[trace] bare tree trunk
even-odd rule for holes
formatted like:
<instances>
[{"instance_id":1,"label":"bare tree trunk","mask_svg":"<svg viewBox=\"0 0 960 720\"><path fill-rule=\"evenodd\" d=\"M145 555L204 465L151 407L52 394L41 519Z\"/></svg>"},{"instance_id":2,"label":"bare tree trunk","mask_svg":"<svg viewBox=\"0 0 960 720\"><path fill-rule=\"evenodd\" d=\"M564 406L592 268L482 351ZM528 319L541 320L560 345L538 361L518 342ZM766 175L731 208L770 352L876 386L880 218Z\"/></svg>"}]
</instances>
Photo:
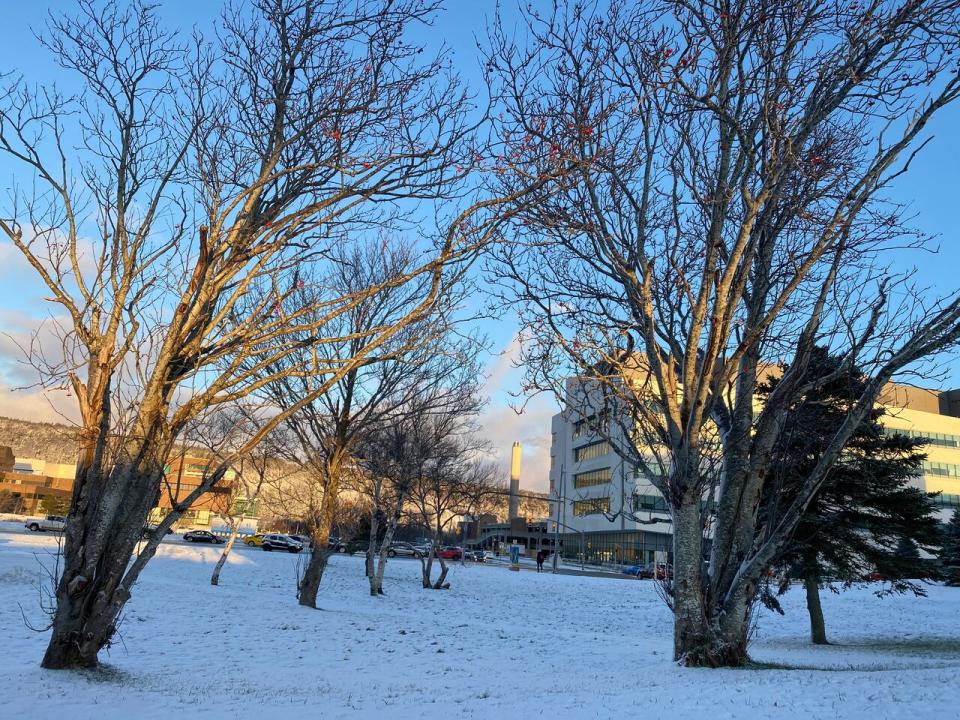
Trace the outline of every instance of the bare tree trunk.
<instances>
[{"instance_id":1,"label":"bare tree trunk","mask_svg":"<svg viewBox=\"0 0 960 720\"><path fill-rule=\"evenodd\" d=\"M374 557L377 551L377 537L379 533L381 511L375 508L371 516L370 531L370 535L367 549L365 553L365 575L369 580L375 576Z\"/></svg>"},{"instance_id":2,"label":"bare tree trunk","mask_svg":"<svg viewBox=\"0 0 960 720\"><path fill-rule=\"evenodd\" d=\"M232 518L230 526L230 534L218 561L211 576L211 585L217 586L219 582L220 573L228 558L237 537L242 518Z\"/></svg>"},{"instance_id":3,"label":"bare tree trunk","mask_svg":"<svg viewBox=\"0 0 960 720\"><path fill-rule=\"evenodd\" d=\"M370 595L383 595L383 577L390 547L392 543L396 528L399 523L406 497L404 488L398 490L394 511L388 523L384 537L379 549L379 556L376 571L370 575ZM371 542L375 537L371 532Z\"/></svg>"},{"instance_id":4,"label":"bare tree trunk","mask_svg":"<svg viewBox=\"0 0 960 720\"><path fill-rule=\"evenodd\" d=\"M433 589L449 589L449 584L444 583L448 572L448 568L442 557L438 557L441 569L440 573L437 580L433 585Z\"/></svg>"},{"instance_id":5,"label":"bare tree trunk","mask_svg":"<svg viewBox=\"0 0 960 720\"><path fill-rule=\"evenodd\" d=\"M432 585L431 578L433 560L436 554L436 544L431 541L431 546L426 559L422 563L422 585L424 589L430 589Z\"/></svg>"},{"instance_id":6,"label":"bare tree trunk","mask_svg":"<svg viewBox=\"0 0 960 720\"><path fill-rule=\"evenodd\" d=\"M323 494L318 521L311 535L312 545L310 559L298 586L298 603L303 606L317 608L316 599L329 556L329 540L339 492L340 478L340 464L341 456L337 455L328 462L326 473L328 480Z\"/></svg>"},{"instance_id":7,"label":"bare tree trunk","mask_svg":"<svg viewBox=\"0 0 960 720\"><path fill-rule=\"evenodd\" d=\"M687 503L675 515L673 608L674 612L674 660L694 665L711 665L709 658L716 643L716 629L712 627L708 617L701 589L702 546L699 509L697 504Z\"/></svg>"},{"instance_id":8,"label":"bare tree trunk","mask_svg":"<svg viewBox=\"0 0 960 720\"><path fill-rule=\"evenodd\" d=\"M825 631L825 622L819 594L819 580L812 572L805 572L804 583L806 594L806 600L810 621L811 640L813 644L824 645L829 644Z\"/></svg>"},{"instance_id":9,"label":"bare tree trunk","mask_svg":"<svg viewBox=\"0 0 960 720\"><path fill-rule=\"evenodd\" d=\"M450 586L445 585L445 580L448 570L448 568L442 557L438 554L440 531L435 531L427 561L422 568L423 575L422 582L424 589L446 589ZM431 580L433 562L434 556L439 561L441 570L440 574L436 582Z\"/></svg>"},{"instance_id":10,"label":"bare tree trunk","mask_svg":"<svg viewBox=\"0 0 960 720\"><path fill-rule=\"evenodd\" d=\"M98 466L77 468L85 474L80 490L74 493L73 506L65 534L63 572L56 590L57 607L52 622L53 631L41 665L47 669L62 669L97 666L99 649L110 646L116 627L116 621L144 564L136 562L128 573L128 567L150 510L156 503L163 464L151 462L145 467L117 466L108 478L100 478ZM142 553L152 555L160 539L161 529Z\"/></svg>"}]
</instances>

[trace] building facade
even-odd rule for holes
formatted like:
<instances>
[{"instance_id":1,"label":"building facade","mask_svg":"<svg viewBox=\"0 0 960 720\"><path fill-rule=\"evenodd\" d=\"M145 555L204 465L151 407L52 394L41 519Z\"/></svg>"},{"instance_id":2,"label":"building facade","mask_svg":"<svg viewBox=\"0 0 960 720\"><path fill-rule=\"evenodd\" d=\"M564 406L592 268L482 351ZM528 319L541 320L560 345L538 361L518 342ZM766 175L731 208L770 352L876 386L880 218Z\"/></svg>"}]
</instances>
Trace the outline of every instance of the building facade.
<instances>
[{"instance_id":1,"label":"building facade","mask_svg":"<svg viewBox=\"0 0 960 720\"><path fill-rule=\"evenodd\" d=\"M16 458L9 447L0 446L0 491L7 491L14 500L16 514L31 515L42 514L41 501L50 495L70 501L76 472L76 464L56 463L34 458ZM237 496L234 490L236 475L233 470L228 470L222 482L216 487L200 496L176 523L177 529L206 529L215 532L226 532L228 525L226 517L230 515L242 517L240 533L257 532L258 504ZM198 487L207 470L209 459L187 455L173 458L166 466L158 503L148 516L148 523L159 523L169 512L173 503L181 501Z\"/></svg>"},{"instance_id":2,"label":"building facade","mask_svg":"<svg viewBox=\"0 0 960 720\"><path fill-rule=\"evenodd\" d=\"M9 447L0 445L0 492L9 493L11 511L20 514L37 514L42 512L40 505L46 497L52 496L69 502L72 493L75 471L75 465L50 462L36 458L16 458Z\"/></svg>"},{"instance_id":3,"label":"building facade","mask_svg":"<svg viewBox=\"0 0 960 720\"><path fill-rule=\"evenodd\" d=\"M581 412L567 410L552 417L550 484L553 530L562 537L562 554L565 558L593 563L643 564L672 553L672 536L670 518L663 497L647 480L645 475L619 456L608 441L591 429L598 427L597 412L585 401ZM960 508L960 390L937 391L890 384L879 399L887 411L882 421L888 432L905 434L926 440L923 474L913 478L912 484L924 491L940 493L936 500L941 518L945 522L954 509ZM604 427L604 434L617 442L617 422Z\"/></svg>"}]
</instances>

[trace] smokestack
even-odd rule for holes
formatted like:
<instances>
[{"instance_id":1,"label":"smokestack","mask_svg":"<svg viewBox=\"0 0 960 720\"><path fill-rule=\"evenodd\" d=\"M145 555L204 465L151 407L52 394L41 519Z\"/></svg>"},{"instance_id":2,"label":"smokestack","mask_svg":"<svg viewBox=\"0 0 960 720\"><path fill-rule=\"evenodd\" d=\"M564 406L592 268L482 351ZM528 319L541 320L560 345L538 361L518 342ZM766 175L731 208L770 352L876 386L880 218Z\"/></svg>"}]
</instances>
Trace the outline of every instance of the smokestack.
<instances>
[{"instance_id":1,"label":"smokestack","mask_svg":"<svg viewBox=\"0 0 960 720\"><path fill-rule=\"evenodd\" d=\"M519 442L514 442L512 447L509 504L509 520L513 520L519 517L519 490L521 459L521 446Z\"/></svg>"}]
</instances>

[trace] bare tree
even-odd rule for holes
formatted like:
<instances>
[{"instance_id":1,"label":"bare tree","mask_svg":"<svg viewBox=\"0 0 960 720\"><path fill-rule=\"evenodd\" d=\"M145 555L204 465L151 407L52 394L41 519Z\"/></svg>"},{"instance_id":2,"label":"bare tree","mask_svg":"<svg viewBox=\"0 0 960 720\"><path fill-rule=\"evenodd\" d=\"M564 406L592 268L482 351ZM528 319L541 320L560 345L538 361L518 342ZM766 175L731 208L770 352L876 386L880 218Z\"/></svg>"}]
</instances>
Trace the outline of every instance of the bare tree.
<instances>
[{"instance_id":1,"label":"bare tree","mask_svg":"<svg viewBox=\"0 0 960 720\"><path fill-rule=\"evenodd\" d=\"M223 495L219 515L227 520L229 535L211 577L211 585L218 585L221 572L228 559L237 538L242 523L248 516L257 516L260 495L265 488L282 483L296 468L279 460L278 444L283 440L281 433L273 432L257 446L239 458L239 462L234 465L235 476L229 493ZM246 413L238 413L229 418L234 427L248 428L243 435L248 435L256 426L256 417Z\"/></svg>"},{"instance_id":2,"label":"bare tree","mask_svg":"<svg viewBox=\"0 0 960 720\"><path fill-rule=\"evenodd\" d=\"M498 473L495 467L482 459L481 453L487 449L485 442L477 437L469 416L448 414L425 418L420 421L424 456L417 474L413 477L409 491L412 516L430 530L432 540L430 553L422 561L422 581L424 589L445 589L450 587L446 580L448 568L440 552L443 537L448 534L455 521L475 512L485 498L503 486L496 481ZM433 580L433 564L435 559L440 563L440 574Z\"/></svg>"},{"instance_id":3,"label":"bare tree","mask_svg":"<svg viewBox=\"0 0 960 720\"><path fill-rule=\"evenodd\" d=\"M429 314L442 285L444 268L481 244L511 215L499 198L481 198L463 184L478 166L470 103L441 56L427 57L404 39L405 28L429 21L437 3L417 0L258 0L227 11L217 26L216 43L178 37L162 28L153 4L79 0L77 17L51 16L43 45L83 86L76 99L14 78L0 93L0 152L20 165L28 179L17 185L0 217L0 230L28 260L61 313L52 322L61 347L29 348L44 385L70 387L81 411L80 448L53 633L42 665L49 668L94 666L100 649L110 644L118 617L140 572L156 550L162 530L129 562L145 518L156 500L164 464L179 435L209 409L253 393L271 380L261 372L268 363L290 372L279 360L299 346L329 341L328 325L364 299L420 276L430 277L422 295L393 326L371 328L363 353L308 372L322 378L304 406L412 322ZM417 202L455 200L461 209L420 265L354 295L326 294L318 306L289 308L288 300L311 278L308 269L357 231L373 226L398 230ZM220 479L229 467L284 419L280 412L215 467L196 490L174 504L164 530ZM254 367L245 362L254 352L265 360Z\"/></svg>"},{"instance_id":4,"label":"bare tree","mask_svg":"<svg viewBox=\"0 0 960 720\"><path fill-rule=\"evenodd\" d=\"M329 540L345 475L365 473L355 458L355 448L364 442L366 435L386 419L421 407L424 397L437 407L466 386L475 387L480 372L475 359L483 347L482 339L464 333L455 315L469 286L450 276L437 297L430 316L408 325L362 364L352 368L309 403L303 404L300 399L311 394L323 378L296 371L267 383L262 393L272 405L286 411L297 403L301 406L284 420L284 429L294 442L287 459L299 463L310 480L310 510L306 518L313 541L312 554L298 585L299 604L314 608L329 552ZM409 314L411 306L419 303L426 283L413 281L401 287L389 288L360 302L337 320L334 334L343 340L309 346L283 359L291 368L328 367L341 359L363 355L375 328L390 327ZM331 274L321 283L345 295L359 292L405 272L423 262L406 243L376 238L337 254ZM300 301L307 305L315 304L307 293ZM276 368L268 366L264 371L277 377Z\"/></svg>"},{"instance_id":5,"label":"bare tree","mask_svg":"<svg viewBox=\"0 0 960 720\"><path fill-rule=\"evenodd\" d=\"M848 439L891 377L923 358L954 345L960 335L959 297L928 298L894 265L888 250L923 247L924 238L904 225L903 209L885 196L892 181L908 170L931 118L960 95L956 58L960 13L957 2L933 0L865 3L743 0L615 2L601 10L562 1L548 17L528 10L527 45L519 48L499 25L492 29L487 67L502 106L505 131L525 138L525 162L569 169L515 224L519 242L498 247L494 267L523 318L528 389L552 391L577 414L603 411L619 429L602 431L663 495L673 517L675 580L672 591L675 658L689 665L741 665L746 659L751 614L764 569L781 549ZM769 475L770 449L780 435L788 406L831 379L812 372L809 358L818 343L842 354L841 372L857 363L872 377L790 506L761 521L757 507ZM757 384L778 360L790 367L761 408L756 400ZM714 437L719 445L722 473L704 471Z\"/></svg>"}]
</instances>

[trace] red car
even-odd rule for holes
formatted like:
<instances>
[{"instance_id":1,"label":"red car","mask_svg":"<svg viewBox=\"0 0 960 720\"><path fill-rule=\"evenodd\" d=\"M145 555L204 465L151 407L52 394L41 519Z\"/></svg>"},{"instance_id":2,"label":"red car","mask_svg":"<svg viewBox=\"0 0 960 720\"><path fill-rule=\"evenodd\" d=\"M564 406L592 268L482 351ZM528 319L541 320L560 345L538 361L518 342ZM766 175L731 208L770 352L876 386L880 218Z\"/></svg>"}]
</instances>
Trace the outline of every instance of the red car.
<instances>
[{"instance_id":1,"label":"red car","mask_svg":"<svg viewBox=\"0 0 960 720\"><path fill-rule=\"evenodd\" d=\"M438 554L440 558L457 560L461 558L463 554L463 552L461 548L453 546L449 546L441 549Z\"/></svg>"}]
</instances>

